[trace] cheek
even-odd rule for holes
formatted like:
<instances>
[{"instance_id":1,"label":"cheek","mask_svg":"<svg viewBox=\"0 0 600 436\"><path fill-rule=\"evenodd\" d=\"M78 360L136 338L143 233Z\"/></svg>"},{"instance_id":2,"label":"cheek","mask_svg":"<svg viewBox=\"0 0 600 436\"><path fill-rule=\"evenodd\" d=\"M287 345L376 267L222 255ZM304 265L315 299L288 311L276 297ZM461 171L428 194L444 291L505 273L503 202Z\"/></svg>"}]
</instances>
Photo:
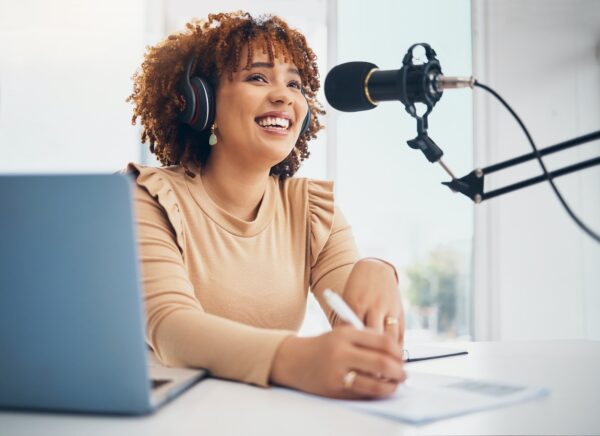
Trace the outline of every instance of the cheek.
<instances>
[{"instance_id":1,"label":"cheek","mask_svg":"<svg viewBox=\"0 0 600 436\"><path fill-rule=\"evenodd\" d=\"M308 114L309 109L308 101L303 97L301 97L301 99L298 103L297 107L298 107L296 116L300 121L300 128L305 119Z\"/></svg>"},{"instance_id":2,"label":"cheek","mask_svg":"<svg viewBox=\"0 0 600 436\"><path fill-rule=\"evenodd\" d=\"M216 116L217 124L226 136L239 136L245 130L254 123L254 116L255 112L254 108L256 99L249 95L239 92L232 92L218 96L216 103Z\"/></svg>"},{"instance_id":3,"label":"cheek","mask_svg":"<svg viewBox=\"0 0 600 436\"><path fill-rule=\"evenodd\" d=\"M232 139L237 138L242 135L244 130L247 130L244 113L240 106L235 104L235 101L229 101L216 107L216 121L219 132L224 139Z\"/></svg>"}]
</instances>

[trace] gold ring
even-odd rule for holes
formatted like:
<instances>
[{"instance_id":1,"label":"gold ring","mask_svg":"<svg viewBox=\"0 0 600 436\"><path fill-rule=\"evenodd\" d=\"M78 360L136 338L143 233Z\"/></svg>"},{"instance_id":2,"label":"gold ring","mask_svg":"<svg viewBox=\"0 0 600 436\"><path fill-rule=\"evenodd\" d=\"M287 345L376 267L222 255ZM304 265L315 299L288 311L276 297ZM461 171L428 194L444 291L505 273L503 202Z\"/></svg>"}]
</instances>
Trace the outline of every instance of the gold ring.
<instances>
[{"instance_id":1,"label":"gold ring","mask_svg":"<svg viewBox=\"0 0 600 436\"><path fill-rule=\"evenodd\" d=\"M352 370L350 370L344 375L343 380L343 384L346 389L351 389L353 385L357 375L356 371Z\"/></svg>"},{"instance_id":2,"label":"gold ring","mask_svg":"<svg viewBox=\"0 0 600 436\"><path fill-rule=\"evenodd\" d=\"M384 324L386 328L387 327L391 325L395 325L399 324L399 321L397 317L390 316L386 316L384 320Z\"/></svg>"}]
</instances>

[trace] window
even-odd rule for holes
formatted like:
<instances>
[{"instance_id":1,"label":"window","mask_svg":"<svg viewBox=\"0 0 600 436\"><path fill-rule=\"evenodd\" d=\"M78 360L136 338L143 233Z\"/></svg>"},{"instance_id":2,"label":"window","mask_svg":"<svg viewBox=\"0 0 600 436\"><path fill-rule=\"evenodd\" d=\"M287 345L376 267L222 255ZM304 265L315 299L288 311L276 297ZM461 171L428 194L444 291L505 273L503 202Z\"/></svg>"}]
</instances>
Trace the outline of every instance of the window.
<instances>
[{"instance_id":1,"label":"window","mask_svg":"<svg viewBox=\"0 0 600 436\"><path fill-rule=\"evenodd\" d=\"M473 212L470 200L453 193L439 183L450 179L439 165L429 163L421 153L408 147L406 141L416 136L416 121L408 115L400 102L384 102L371 111L352 113L336 113L335 142L337 199L352 226L362 255L382 257L394 263L399 269L402 291L405 304L407 336L422 340L438 340L470 337L470 285ZM383 70L399 69L407 49L414 43L427 42L435 49L445 74L468 76L471 72L471 49L470 2L421 2L377 0L369 2L337 2L337 63L359 60L375 63ZM472 96L469 91L445 91L429 118L429 135L445 152L443 160L458 177L472 171Z\"/></svg>"}]
</instances>

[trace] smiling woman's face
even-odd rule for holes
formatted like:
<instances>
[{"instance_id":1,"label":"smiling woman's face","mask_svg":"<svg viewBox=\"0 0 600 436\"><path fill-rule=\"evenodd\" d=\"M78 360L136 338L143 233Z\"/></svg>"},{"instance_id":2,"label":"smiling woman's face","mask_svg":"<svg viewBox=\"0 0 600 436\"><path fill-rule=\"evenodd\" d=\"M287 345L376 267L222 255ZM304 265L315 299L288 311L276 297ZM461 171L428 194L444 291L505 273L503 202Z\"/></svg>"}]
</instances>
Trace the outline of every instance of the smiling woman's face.
<instances>
[{"instance_id":1,"label":"smiling woman's face","mask_svg":"<svg viewBox=\"0 0 600 436\"><path fill-rule=\"evenodd\" d=\"M263 53L262 47L254 49L251 70L242 69L247 65L247 46L241 50L239 71L233 73L233 81L229 80L226 74L221 79L216 94L216 115L217 133L219 140L213 151L241 161L240 163L262 169L268 169L280 162L288 156L298 139L304 119L308 110L308 104L301 92L301 78L295 65L291 63L284 63L282 53L270 65L268 54Z\"/></svg>"}]
</instances>

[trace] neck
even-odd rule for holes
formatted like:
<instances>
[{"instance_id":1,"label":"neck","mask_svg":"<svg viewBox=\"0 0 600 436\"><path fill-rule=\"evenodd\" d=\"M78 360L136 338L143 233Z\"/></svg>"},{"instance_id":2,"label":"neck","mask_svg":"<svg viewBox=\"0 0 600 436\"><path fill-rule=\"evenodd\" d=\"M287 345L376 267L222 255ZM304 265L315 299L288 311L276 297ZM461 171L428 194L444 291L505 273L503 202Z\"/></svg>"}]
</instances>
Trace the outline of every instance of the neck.
<instances>
[{"instance_id":1,"label":"neck","mask_svg":"<svg viewBox=\"0 0 600 436\"><path fill-rule=\"evenodd\" d=\"M202 169L202 182L206 191L212 200L220 207L236 217L246 221L251 221L255 219L268 182L270 168L249 168L229 159L220 159L217 153L213 153Z\"/></svg>"}]
</instances>

